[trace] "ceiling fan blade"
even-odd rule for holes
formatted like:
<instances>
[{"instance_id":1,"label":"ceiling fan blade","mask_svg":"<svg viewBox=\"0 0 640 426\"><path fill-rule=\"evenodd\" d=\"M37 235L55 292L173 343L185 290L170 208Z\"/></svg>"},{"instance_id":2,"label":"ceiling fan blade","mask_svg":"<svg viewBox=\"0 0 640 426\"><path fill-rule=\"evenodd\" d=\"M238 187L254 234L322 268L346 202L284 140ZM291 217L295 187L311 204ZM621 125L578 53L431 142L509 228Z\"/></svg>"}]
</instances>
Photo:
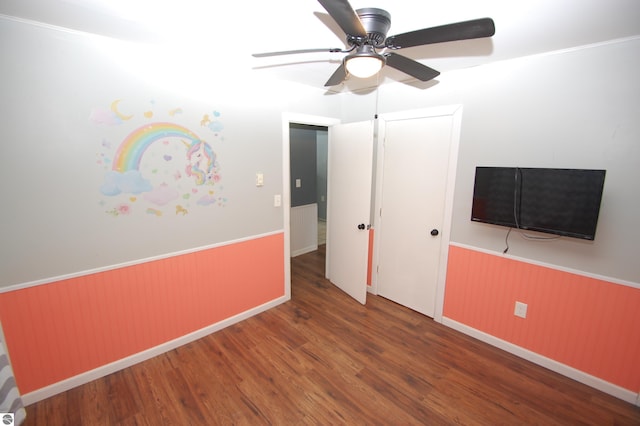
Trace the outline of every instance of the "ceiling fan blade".
<instances>
[{"instance_id":1,"label":"ceiling fan blade","mask_svg":"<svg viewBox=\"0 0 640 426\"><path fill-rule=\"evenodd\" d=\"M494 21L490 18L479 19L461 22L423 29L396 35L387 38L385 42L386 47L396 49L452 41L463 40L487 37L492 37L495 33L495 26Z\"/></svg>"},{"instance_id":2,"label":"ceiling fan blade","mask_svg":"<svg viewBox=\"0 0 640 426\"><path fill-rule=\"evenodd\" d=\"M318 0L319 2L347 35L366 38L367 33L360 19L347 0Z\"/></svg>"},{"instance_id":3,"label":"ceiling fan blade","mask_svg":"<svg viewBox=\"0 0 640 426\"><path fill-rule=\"evenodd\" d=\"M344 63L344 61L336 70L325 84L325 87L334 86L339 84L343 82L347 76L347 72Z\"/></svg>"},{"instance_id":4,"label":"ceiling fan blade","mask_svg":"<svg viewBox=\"0 0 640 426\"><path fill-rule=\"evenodd\" d=\"M310 53L323 52L334 53L338 52L347 53L340 48L332 48L326 49L321 48L317 49L303 49L299 50L279 51L271 52L255 53L251 55L258 58L263 57L279 56L284 55L295 54Z\"/></svg>"},{"instance_id":5,"label":"ceiling fan blade","mask_svg":"<svg viewBox=\"0 0 640 426\"><path fill-rule=\"evenodd\" d=\"M438 76L440 72L404 56L393 53L385 54L386 58L386 65L390 66L416 78L422 81L428 81Z\"/></svg>"}]
</instances>

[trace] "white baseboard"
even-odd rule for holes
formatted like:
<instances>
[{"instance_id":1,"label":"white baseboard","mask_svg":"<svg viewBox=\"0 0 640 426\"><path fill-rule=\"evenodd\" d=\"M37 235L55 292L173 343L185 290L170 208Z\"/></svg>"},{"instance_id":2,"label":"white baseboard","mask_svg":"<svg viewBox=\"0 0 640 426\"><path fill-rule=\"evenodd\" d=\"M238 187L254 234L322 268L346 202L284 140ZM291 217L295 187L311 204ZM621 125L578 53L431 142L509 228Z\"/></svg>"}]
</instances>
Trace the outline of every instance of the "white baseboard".
<instances>
[{"instance_id":1,"label":"white baseboard","mask_svg":"<svg viewBox=\"0 0 640 426\"><path fill-rule=\"evenodd\" d=\"M201 329L154 347L83 373L26 394L22 395L23 404L27 406L55 395L134 365L196 340L272 308L289 300L289 296L283 296L271 301Z\"/></svg>"},{"instance_id":2,"label":"white baseboard","mask_svg":"<svg viewBox=\"0 0 640 426\"><path fill-rule=\"evenodd\" d=\"M640 395L621 387L556 361L483 332L451 319L443 317L442 324L496 347L567 377L596 389L632 404L640 406Z\"/></svg>"},{"instance_id":3,"label":"white baseboard","mask_svg":"<svg viewBox=\"0 0 640 426\"><path fill-rule=\"evenodd\" d=\"M314 251L316 251L318 249L318 245L314 245L310 246L293 251L292 250L291 257L295 257L304 254Z\"/></svg>"}]
</instances>

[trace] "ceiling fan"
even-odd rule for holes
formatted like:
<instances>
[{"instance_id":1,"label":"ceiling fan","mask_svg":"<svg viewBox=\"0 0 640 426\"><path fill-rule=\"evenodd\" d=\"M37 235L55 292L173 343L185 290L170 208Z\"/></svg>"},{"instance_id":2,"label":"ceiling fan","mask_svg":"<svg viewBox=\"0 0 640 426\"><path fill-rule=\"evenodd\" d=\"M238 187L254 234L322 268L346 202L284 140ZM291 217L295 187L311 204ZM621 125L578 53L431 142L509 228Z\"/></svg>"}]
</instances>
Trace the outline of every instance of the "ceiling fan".
<instances>
[{"instance_id":1,"label":"ceiling fan","mask_svg":"<svg viewBox=\"0 0 640 426\"><path fill-rule=\"evenodd\" d=\"M307 49L253 54L254 58L302 53L323 52L348 53L340 65L325 84L325 86L334 86L340 84L350 75L363 78L374 76L385 64L423 81L428 81L438 76L439 72L414 60L398 54L392 51L404 48L453 41L489 37L495 34L495 26L492 18L484 18L450 24L418 30L387 37L387 32L390 28L391 16L387 11L376 8L365 8L354 11L347 0L318 0L345 33L349 48Z\"/></svg>"}]
</instances>

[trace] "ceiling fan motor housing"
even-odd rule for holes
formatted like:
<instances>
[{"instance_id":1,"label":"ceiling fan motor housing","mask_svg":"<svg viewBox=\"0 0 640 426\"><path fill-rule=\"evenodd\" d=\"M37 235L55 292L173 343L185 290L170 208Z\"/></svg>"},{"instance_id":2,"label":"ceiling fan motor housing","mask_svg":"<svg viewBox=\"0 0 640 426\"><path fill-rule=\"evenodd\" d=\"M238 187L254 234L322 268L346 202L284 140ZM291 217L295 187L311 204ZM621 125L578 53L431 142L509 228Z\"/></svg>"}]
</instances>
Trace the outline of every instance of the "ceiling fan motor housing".
<instances>
[{"instance_id":1,"label":"ceiling fan motor housing","mask_svg":"<svg viewBox=\"0 0 640 426\"><path fill-rule=\"evenodd\" d=\"M385 39L391 23L391 16L387 11L377 8L364 8L356 10L356 13L360 19L364 28L368 35L368 39L369 43L375 46L382 45Z\"/></svg>"}]
</instances>

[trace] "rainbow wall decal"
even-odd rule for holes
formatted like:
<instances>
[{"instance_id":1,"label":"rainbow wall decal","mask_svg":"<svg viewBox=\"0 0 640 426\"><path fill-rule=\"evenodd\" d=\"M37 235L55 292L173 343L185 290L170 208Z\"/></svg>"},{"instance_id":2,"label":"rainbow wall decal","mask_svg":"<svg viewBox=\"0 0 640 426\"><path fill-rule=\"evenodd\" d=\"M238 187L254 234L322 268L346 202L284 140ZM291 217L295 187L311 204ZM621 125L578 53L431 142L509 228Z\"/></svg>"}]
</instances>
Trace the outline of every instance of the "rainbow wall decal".
<instances>
[{"instance_id":1,"label":"rainbow wall decal","mask_svg":"<svg viewBox=\"0 0 640 426\"><path fill-rule=\"evenodd\" d=\"M119 146L113 161L113 171L124 172L132 170L138 170L141 158L147 148L154 142L161 139L169 137L179 137L188 139L190 144L194 142L200 141L200 138L188 129L182 126L173 123L165 122L158 122L149 124L139 128L128 135Z\"/></svg>"}]
</instances>

